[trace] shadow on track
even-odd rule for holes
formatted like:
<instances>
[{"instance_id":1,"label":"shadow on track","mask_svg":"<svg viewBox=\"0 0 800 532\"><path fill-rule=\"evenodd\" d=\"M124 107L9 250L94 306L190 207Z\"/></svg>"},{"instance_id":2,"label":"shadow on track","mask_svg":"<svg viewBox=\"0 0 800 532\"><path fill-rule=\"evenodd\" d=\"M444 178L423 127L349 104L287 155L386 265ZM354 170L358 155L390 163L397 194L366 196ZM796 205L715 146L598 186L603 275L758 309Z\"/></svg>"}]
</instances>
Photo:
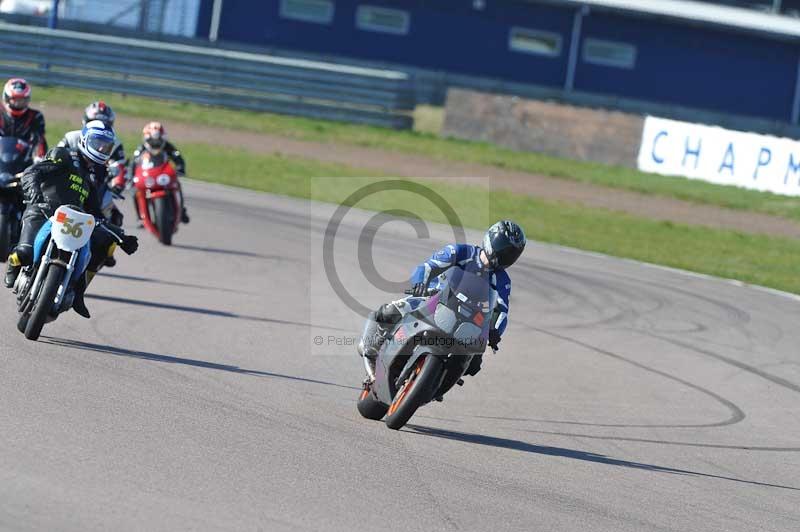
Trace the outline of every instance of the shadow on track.
<instances>
[{"instance_id":1,"label":"shadow on track","mask_svg":"<svg viewBox=\"0 0 800 532\"><path fill-rule=\"evenodd\" d=\"M560 457L608 465L656 472L718 479L758 486L800 491L800 488L741 479L717 475L622 460L595 453L564 448L536 445L523 441L428 427L408 424L406 428L413 430L408 433L436 437L464 442L514 450L541 455Z\"/></svg>"},{"instance_id":2,"label":"shadow on track","mask_svg":"<svg viewBox=\"0 0 800 532\"><path fill-rule=\"evenodd\" d=\"M353 332L349 329L344 329L335 327L312 324L308 323L244 315L226 311L166 303L94 294L89 294L85 297L91 299L154 308L214 316L266 323L270 323L308 327L346 332Z\"/></svg>"},{"instance_id":3,"label":"shadow on track","mask_svg":"<svg viewBox=\"0 0 800 532\"><path fill-rule=\"evenodd\" d=\"M227 255L262 259L267 260L272 260L290 262L301 262L281 255L266 255L253 252L238 250L210 247L198 246L183 244L174 244L170 247L177 249L210 253L214 253Z\"/></svg>"},{"instance_id":4,"label":"shadow on track","mask_svg":"<svg viewBox=\"0 0 800 532\"><path fill-rule=\"evenodd\" d=\"M156 284L186 288L211 291L217 291L231 293L253 295L252 292L249 292L226 288L197 284L170 281L154 278L122 274L110 273L102 271L98 274L100 278L105 277L113 278L128 281Z\"/></svg>"},{"instance_id":5,"label":"shadow on track","mask_svg":"<svg viewBox=\"0 0 800 532\"><path fill-rule=\"evenodd\" d=\"M254 376L284 379L355 390L360 390L361 388L354 387L331 382L288 375L241 368L237 366L179 357L92 343L75 340L50 337L41 337L41 342L61 347L107 354L164 363L178 364L202 368Z\"/></svg>"}]
</instances>

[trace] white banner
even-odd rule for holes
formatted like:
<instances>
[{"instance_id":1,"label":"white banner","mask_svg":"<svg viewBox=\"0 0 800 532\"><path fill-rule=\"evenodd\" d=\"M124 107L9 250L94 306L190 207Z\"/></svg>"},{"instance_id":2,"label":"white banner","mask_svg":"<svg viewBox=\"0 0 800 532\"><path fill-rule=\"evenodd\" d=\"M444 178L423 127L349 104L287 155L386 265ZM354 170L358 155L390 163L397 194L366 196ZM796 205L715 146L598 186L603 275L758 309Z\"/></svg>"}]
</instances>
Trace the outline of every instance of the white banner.
<instances>
[{"instance_id":1,"label":"white banner","mask_svg":"<svg viewBox=\"0 0 800 532\"><path fill-rule=\"evenodd\" d=\"M652 117L646 117L638 159L638 168L643 171L667 175L674 175L703 180L718 184L730 185L800 197L800 142L790 139L729 130L721 128Z\"/></svg>"}]
</instances>

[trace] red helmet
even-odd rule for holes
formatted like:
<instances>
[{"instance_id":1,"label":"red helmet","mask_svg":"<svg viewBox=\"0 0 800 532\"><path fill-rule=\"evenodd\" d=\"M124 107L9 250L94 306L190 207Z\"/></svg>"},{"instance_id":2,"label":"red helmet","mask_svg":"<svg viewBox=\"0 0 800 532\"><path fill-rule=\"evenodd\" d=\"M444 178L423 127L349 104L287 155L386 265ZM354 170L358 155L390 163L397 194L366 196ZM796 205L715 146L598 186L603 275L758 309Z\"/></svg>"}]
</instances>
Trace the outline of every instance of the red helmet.
<instances>
[{"instance_id":1,"label":"red helmet","mask_svg":"<svg viewBox=\"0 0 800 532\"><path fill-rule=\"evenodd\" d=\"M145 148L150 152L154 154L160 153L163 148L166 141L166 133L162 123L153 121L145 125L143 129L143 140Z\"/></svg>"},{"instance_id":2,"label":"red helmet","mask_svg":"<svg viewBox=\"0 0 800 532\"><path fill-rule=\"evenodd\" d=\"M3 103L5 110L14 117L22 116L27 110L31 99L31 87L23 78L12 78L7 81L4 87L3 94Z\"/></svg>"}]
</instances>

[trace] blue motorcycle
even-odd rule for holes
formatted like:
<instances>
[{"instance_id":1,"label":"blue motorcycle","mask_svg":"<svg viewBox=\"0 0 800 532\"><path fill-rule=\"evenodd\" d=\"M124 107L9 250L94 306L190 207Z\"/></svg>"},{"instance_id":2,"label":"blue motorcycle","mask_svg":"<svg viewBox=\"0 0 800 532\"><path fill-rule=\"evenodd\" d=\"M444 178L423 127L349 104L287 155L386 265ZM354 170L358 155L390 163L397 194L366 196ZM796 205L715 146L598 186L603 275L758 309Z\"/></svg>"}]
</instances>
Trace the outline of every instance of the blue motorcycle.
<instances>
[{"instance_id":1,"label":"blue motorcycle","mask_svg":"<svg viewBox=\"0 0 800 532\"><path fill-rule=\"evenodd\" d=\"M18 329L30 340L37 340L45 324L56 319L59 314L71 309L75 294L75 284L85 272L91 256L90 247L91 236L96 227L97 222L94 217L70 206L61 206L55 212L53 216L46 221L38 233L34 242L34 260L33 265L23 268L14 285L14 291L17 295L19 316Z\"/></svg>"}]
</instances>

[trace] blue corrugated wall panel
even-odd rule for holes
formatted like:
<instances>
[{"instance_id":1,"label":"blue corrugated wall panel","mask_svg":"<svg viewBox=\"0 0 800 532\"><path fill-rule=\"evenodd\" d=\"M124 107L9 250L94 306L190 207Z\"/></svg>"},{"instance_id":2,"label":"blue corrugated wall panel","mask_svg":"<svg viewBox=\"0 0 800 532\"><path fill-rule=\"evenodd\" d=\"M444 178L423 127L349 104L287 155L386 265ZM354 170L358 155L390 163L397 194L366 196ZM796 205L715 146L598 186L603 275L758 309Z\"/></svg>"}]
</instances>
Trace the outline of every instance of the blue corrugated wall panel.
<instances>
[{"instance_id":1,"label":"blue corrugated wall panel","mask_svg":"<svg viewBox=\"0 0 800 532\"><path fill-rule=\"evenodd\" d=\"M581 60L577 69L575 89L722 111L787 120L791 114L798 57L798 48L787 43L745 35L715 31L705 28L681 26L658 21L594 13L584 20L583 36L626 42L637 45L636 65L634 70L590 64Z\"/></svg>"},{"instance_id":2,"label":"blue corrugated wall panel","mask_svg":"<svg viewBox=\"0 0 800 532\"><path fill-rule=\"evenodd\" d=\"M473 0L335 0L334 20L328 25L289 20L279 17L280 0L245 2L225 0L220 29L221 40L390 63L559 88L565 84L574 9L508 0L485 0L485 9L475 9ZM637 46L636 68L628 69L590 64L579 54L575 82L575 90L788 121L791 116L799 50L796 44L761 37L689 25L663 19L643 18L615 13L592 11L583 21L583 36L625 42ZM359 5L386 6L411 12L411 23L408 35L396 35L357 30L354 16ZM561 34L563 48L557 58L510 51L508 34L514 25ZM206 37L209 29L213 0L202 0L197 36Z\"/></svg>"},{"instance_id":3,"label":"blue corrugated wall panel","mask_svg":"<svg viewBox=\"0 0 800 532\"><path fill-rule=\"evenodd\" d=\"M242 2L225 2L219 38L325 54L351 56L362 59L394 62L467 74L496 77L553 86L563 86L566 69L566 52L555 58L512 52L508 49L509 27L514 26L532 27L565 35L564 47L568 46L568 37L572 22L571 11L551 7L489 2L485 10L474 10L471 1L438 1L408 0L403 2L380 0L359 1L353 0L336 0L334 19L331 26L283 19L279 17L280 0L266 0L258 3ZM396 35L359 30L355 25L356 7L362 4L391 7L411 12L410 29L408 35Z\"/></svg>"}]
</instances>

